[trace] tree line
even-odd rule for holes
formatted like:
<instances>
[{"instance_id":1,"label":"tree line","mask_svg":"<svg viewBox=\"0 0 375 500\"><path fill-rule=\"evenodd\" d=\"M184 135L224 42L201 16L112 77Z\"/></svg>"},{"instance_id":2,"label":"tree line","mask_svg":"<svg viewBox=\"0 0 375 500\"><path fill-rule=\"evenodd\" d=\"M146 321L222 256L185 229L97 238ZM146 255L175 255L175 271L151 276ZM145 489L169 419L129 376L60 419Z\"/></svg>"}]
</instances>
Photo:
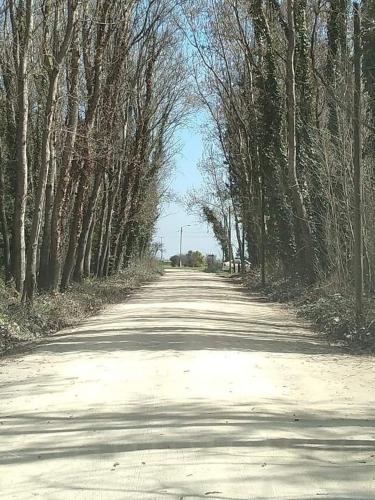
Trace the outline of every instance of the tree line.
<instances>
[{"instance_id":1,"label":"tree line","mask_svg":"<svg viewBox=\"0 0 375 500\"><path fill-rule=\"evenodd\" d=\"M194 251L190 250L188 253L179 255L174 255L170 257L170 260L172 267L183 267L198 268L204 266L206 260L204 255L199 251Z\"/></svg>"},{"instance_id":2,"label":"tree line","mask_svg":"<svg viewBox=\"0 0 375 500\"><path fill-rule=\"evenodd\" d=\"M0 5L0 194L1 241L5 281L13 284L23 301L32 301L37 290L58 291L89 276L105 277L126 267L132 256L145 254L150 245L165 187L165 180L174 150L173 135L186 113L186 74L181 35L174 20L176 2L168 0L7 0Z\"/></svg>"},{"instance_id":3,"label":"tree line","mask_svg":"<svg viewBox=\"0 0 375 500\"><path fill-rule=\"evenodd\" d=\"M202 168L209 183L203 196L194 194L192 202L199 207L204 217L212 226L224 253L228 254L227 209L231 206L243 260L246 248L253 267L260 268L264 283L268 273L275 273L311 284L328 279L340 289L357 286L359 313L362 289L372 294L375 284L375 179L374 175L375 111L375 4L369 0L358 3L347 0L201 0L185 10L185 30L196 53L195 76L200 101L208 111L210 127L206 135L207 146Z\"/></svg>"}]
</instances>

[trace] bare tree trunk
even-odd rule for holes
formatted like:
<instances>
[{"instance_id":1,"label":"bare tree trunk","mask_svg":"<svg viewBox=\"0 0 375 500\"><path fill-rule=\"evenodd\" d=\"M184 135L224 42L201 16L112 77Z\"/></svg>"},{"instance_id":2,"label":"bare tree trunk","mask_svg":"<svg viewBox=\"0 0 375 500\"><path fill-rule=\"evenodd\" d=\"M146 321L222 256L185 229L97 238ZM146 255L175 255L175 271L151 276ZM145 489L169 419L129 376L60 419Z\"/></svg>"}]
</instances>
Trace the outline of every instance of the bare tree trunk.
<instances>
[{"instance_id":1,"label":"bare tree trunk","mask_svg":"<svg viewBox=\"0 0 375 500\"><path fill-rule=\"evenodd\" d=\"M74 267L76 255L77 243L80 236L82 221L82 208L85 197L86 185L87 181L84 174L80 174L74 205L70 230L70 234L68 248L63 270L61 284L62 289L65 290L68 285L69 284Z\"/></svg>"},{"instance_id":2,"label":"bare tree trunk","mask_svg":"<svg viewBox=\"0 0 375 500\"><path fill-rule=\"evenodd\" d=\"M104 249L103 248L104 235L106 228L105 226L107 218L108 210L108 191L109 189L107 176L105 173L104 178L104 189L101 209L100 214L99 242L98 245L96 257L96 268L95 272L97 277L102 277L101 268L101 263L103 256Z\"/></svg>"},{"instance_id":3,"label":"bare tree trunk","mask_svg":"<svg viewBox=\"0 0 375 500\"><path fill-rule=\"evenodd\" d=\"M53 206L56 171L56 157L54 143L54 138L51 138L51 144L50 165L46 190L46 195L44 219L44 226L43 239L40 254L40 258L38 282L41 288L47 288L49 284L50 264L51 234L51 226Z\"/></svg>"},{"instance_id":4,"label":"bare tree trunk","mask_svg":"<svg viewBox=\"0 0 375 500\"><path fill-rule=\"evenodd\" d=\"M229 256L229 272L231 273L233 267L233 272L236 273L235 257L234 255L232 241L232 211L230 206L228 209L228 236Z\"/></svg>"},{"instance_id":5,"label":"bare tree trunk","mask_svg":"<svg viewBox=\"0 0 375 500\"><path fill-rule=\"evenodd\" d=\"M74 273L74 280L80 282L81 282L84 275L84 262L90 229L94 215L103 177L100 169L95 175L95 179L90 198L89 198L85 214L83 220L82 227L78 244L77 249L76 261Z\"/></svg>"},{"instance_id":6,"label":"bare tree trunk","mask_svg":"<svg viewBox=\"0 0 375 500\"><path fill-rule=\"evenodd\" d=\"M113 250L108 252L113 256L113 267L112 271L117 274L121 269L123 264L124 258L124 251L126 235L129 230L130 219L132 215L133 211L133 207L134 203L131 201L131 190L129 187L126 194L123 193L123 198L120 211L120 217L116 228L114 241L113 244Z\"/></svg>"},{"instance_id":7,"label":"bare tree trunk","mask_svg":"<svg viewBox=\"0 0 375 500\"><path fill-rule=\"evenodd\" d=\"M84 260L84 277L90 277L91 275L92 250L93 238L95 229L96 221L96 216L97 214L95 213L92 219L89 232L86 248Z\"/></svg>"},{"instance_id":8,"label":"bare tree trunk","mask_svg":"<svg viewBox=\"0 0 375 500\"><path fill-rule=\"evenodd\" d=\"M11 259L10 242L10 238L7 218L5 204L5 196L4 175L2 165L3 165L2 158L0 158L0 208L1 230L3 238L3 253L4 257L5 277L5 282L8 283L11 281L12 274L11 269Z\"/></svg>"},{"instance_id":9,"label":"bare tree trunk","mask_svg":"<svg viewBox=\"0 0 375 500\"><path fill-rule=\"evenodd\" d=\"M45 201L46 188L50 163L50 145L54 115L55 111L59 77L61 65L68 51L74 30L75 18L75 10L77 6L76 0L68 0L68 17L65 35L61 45L54 54L54 61L51 68L48 68L49 85L45 113L44 117L41 156L41 163L38 178L38 184L35 199L35 205L30 233L27 257L27 262L25 284L23 299L32 302L36 286L37 272L37 258L39 238L43 216L43 212ZM54 45L58 43L55 37L53 41Z\"/></svg>"},{"instance_id":10,"label":"bare tree trunk","mask_svg":"<svg viewBox=\"0 0 375 500\"><path fill-rule=\"evenodd\" d=\"M62 156L62 162L60 174L56 190L51 225L50 273L49 287L55 292L58 292L62 265L62 244L64 229L66 225L66 216L64 209L70 177L72 163L77 132L78 118L78 69L79 51L73 47L71 57L70 70L68 76L68 89L69 93L66 125L67 131Z\"/></svg>"},{"instance_id":11,"label":"bare tree trunk","mask_svg":"<svg viewBox=\"0 0 375 500\"><path fill-rule=\"evenodd\" d=\"M27 265L24 291L23 296L23 300L32 301L36 286L37 268L37 256L40 230L43 216L46 189L50 159L50 142L51 134L57 90L58 76L58 71L54 69L50 79L43 130L41 158L41 164L39 174L39 180L35 197L35 203L29 240L29 245L27 255Z\"/></svg>"},{"instance_id":12,"label":"bare tree trunk","mask_svg":"<svg viewBox=\"0 0 375 500\"><path fill-rule=\"evenodd\" d=\"M16 121L14 97L12 93L12 85L13 79L10 74L11 70L8 64L4 61L2 66L2 77L6 99L5 103L6 119L6 124L4 141L6 145L6 149L7 159L2 151L0 176L1 206L1 225L3 234L4 246L5 281L8 283L13 279L13 251L11 238L14 225L14 214L9 212L6 207L7 199L5 182L7 178L10 185L10 197L13 201L15 197L15 175L17 171L16 164ZM10 226L8 221L11 221Z\"/></svg>"},{"instance_id":13,"label":"bare tree trunk","mask_svg":"<svg viewBox=\"0 0 375 500\"><path fill-rule=\"evenodd\" d=\"M261 175L260 182L260 212L261 234L261 277L261 282L263 288L266 283L266 231L265 208L265 189L263 175Z\"/></svg>"},{"instance_id":14,"label":"bare tree trunk","mask_svg":"<svg viewBox=\"0 0 375 500\"><path fill-rule=\"evenodd\" d=\"M237 213L236 212L234 213L235 219L235 225L237 241L239 250L240 258L240 272L244 272L245 270L245 262L244 247L242 237L239 220L238 219Z\"/></svg>"},{"instance_id":15,"label":"bare tree trunk","mask_svg":"<svg viewBox=\"0 0 375 500\"><path fill-rule=\"evenodd\" d=\"M74 278L78 281L82 280L84 259L90 226L97 200L98 194L94 188L88 202L88 206L84 218L84 206L89 183L89 176L92 171L93 162L93 140L92 133L94 128L96 116L100 100L102 87L103 59L104 50L109 40L110 28L110 15L113 8L113 2L102 1L97 4L98 9L97 13L98 18L95 44L92 48L88 30L83 30L83 60L85 68L85 72L88 101L82 133L84 137L84 156L80 180L81 189L77 194L75 201L74 218L69 243L68 253L65 261L62 282L63 289L67 286L74 271ZM100 186L102 175L97 174L95 178L95 186ZM90 62L90 53L93 48L93 60Z\"/></svg>"},{"instance_id":16,"label":"bare tree trunk","mask_svg":"<svg viewBox=\"0 0 375 500\"><path fill-rule=\"evenodd\" d=\"M122 170L121 166L118 170L118 174L115 182L115 186L109 190L108 197L108 202L105 229L103 240L103 252L100 261L99 269L100 271L100 276L104 276L104 271L108 266L105 264L109 261L111 246L112 224L115 203L118 195Z\"/></svg>"},{"instance_id":17,"label":"bare tree trunk","mask_svg":"<svg viewBox=\"0 0 375 500\"><path fill-rule=\"evenodd\" d=\"M15 280L16 289L22 294L25 280L26 266L25 221L27 198L28 169L27 148L28 122L28 91L29 49L33 21L32 8L32 0L26 0L25 4L21 8L17 8L14 3L14 0L10 0L9 4L14 44L13 48L17 77L17 103L16 126L16 149L17 153L16 162L17 167L16 184L16 191L14 213L13 242L13 272Z\"/></svg>"},{"instance_id":18,"label":"bare tree trunk","mask_svg":"<svg viewBox=\"0 0 375 500\"><path fill-rule=\"evenodd\" d=\"M356 307L356 317L357 327L360 327L363 320L363 241L362 218L362 137L362 113L361 109L362 103L362 59L361 36L361 24L360 7L357 1L353 3L354 13L354 68L355 78L354 101L354 118L353 122L354 132L354 211L354 263L355 285Z\"/></svg>"},{"instance_id":19,"label":"bare tree trunk","mask_svg":"<svg viewBox=\"0 0 375 500\"><path fill-rule=\"evenodd\" d=\"M128 220L122 228L120 233L116 237L113 254L114 261L113 266L113 270L112 268L113 273L119 273L121 270L124 264L126 247L127 237L130 231L131 225L130 221ZM107 254L107 265L105 271L105 275L109 275L109 260Z\"/></svg>"}]
</instances>

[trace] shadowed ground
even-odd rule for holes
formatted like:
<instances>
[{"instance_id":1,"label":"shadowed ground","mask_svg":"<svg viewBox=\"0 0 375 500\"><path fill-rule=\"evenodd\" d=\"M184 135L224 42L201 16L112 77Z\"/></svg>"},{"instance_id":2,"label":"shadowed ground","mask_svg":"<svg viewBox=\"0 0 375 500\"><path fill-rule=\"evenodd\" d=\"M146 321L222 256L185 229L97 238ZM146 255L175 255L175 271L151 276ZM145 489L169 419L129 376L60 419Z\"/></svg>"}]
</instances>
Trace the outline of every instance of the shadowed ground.
<instances>
[{"instance_id":1,"label":"shadowed ground","mask_svg":"<svg viewBox=\"0 0 375 500\"><path fill-rule=\"evenodd\" d=\"M4 360L0 366L1 402L0 431L0 497L7 499L76 499L183 500L212 498L225 500L276 499L375 499L375 457L374 424L375 375L372 358L351 356L330 347L310 331L284 308L263 302L259 297L247 297L241 288L221 278L198 272L170 271L159 282L144 287L126 304L113 307L74 330L62 332L42 342L27 354Z\"/></svg>"}]
</instances>

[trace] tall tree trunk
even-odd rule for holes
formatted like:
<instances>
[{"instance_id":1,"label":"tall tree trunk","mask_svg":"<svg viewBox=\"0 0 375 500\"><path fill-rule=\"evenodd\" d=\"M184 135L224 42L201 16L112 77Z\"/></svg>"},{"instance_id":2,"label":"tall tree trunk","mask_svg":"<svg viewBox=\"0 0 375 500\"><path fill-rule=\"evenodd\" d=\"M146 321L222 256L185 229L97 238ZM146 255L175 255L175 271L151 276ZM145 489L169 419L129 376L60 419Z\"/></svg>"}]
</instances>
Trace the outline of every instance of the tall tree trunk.
<instances>
[{"instance_id":1,"label":"tall tree trunk","mask_svg":"<svg viewBox=\"0 0 375 500\"><path fill-rule=\"evenodd\" d=\"M114 259L112 273L119 273L124 265L127 244L128 238L131 228L131 221L130 223L131 215L131 210L130 214L127 219L125 224L122 226L121 231L116 237L114 246L114 250L112 254ZM109 260L107 254L107 267L105 271L105 275L109 275Z\"/></svg>"},{"instance_id":2,"label":"tall tree trunk","mask_svg":"<svg viewBox=\"0 0 375 500\"><path fill-rule=\"evenodd\" d=\"M101 268L101 263L103 259L104 248L103 246L104 240L104 236L106 229L106 223L108 211L108 194L109 188L108 183L108 179L106 174L104 174L104 186L102 200L102 204L100 214L99 241L96 256L95 269L95 273L97 277L102 277Z\"/></svg>"},{"instance_id":3,"label":"tall tree trunk","mask_svg":"<svg viewBox=\"0 0 375 500\"><path fill-rule=\"evenodd\" d=\"M36 286L37 270L37 257L40 231L43 215L47 182L50 162L50 145L51 135L58 84L58 70L54 69L51 73L50 77L43 129L42 147L41 156L41 163L38 178L38 183L37 190L35 194L35 203L31 226L27 256L27 266L23 299L32 302Z\"/></svg>"},{"instance_id":4,"label":"tall tree trunk","mask_svg":"<svg viewBox=\"0 0 375 500\"><path fill-rule=\"evenodd\" d=\"M354 15L354 69L355 77L354 100L354 117L353 121L354 135L354 142L353 146L354 158L354 259L355 291L356 299L356 319L358 328L361 326L363 318L363 244L362 213L363 209L362 202L362 105L362 59L361 36L361 26L360 7L357 1L353 3Z\"/></svg>"},{"instance_id":5,"label":"tall tree trunk","mask_svg":"<svg viewBox=\"0 0 375 500\"><path fill-rule=\"evenodd\" d=\"M83 172L81 172L75 197L70 230L70 234L67 253L62 274L61 287L64 291L69 284L75 263L77 244L80 236L82 223L82 209L85 197L85 193L87 189L87 180Z\"/></svg>"},{"instance_id":6,"label":"tall tree trunk","mask_svg":"<svg viewBox=\"0 0 375 500\"><path fill-rule=\"evenodd\" d=\"M102 89L103 59L104 50L109 40L110 26L110 17L113 7L111 2L104 1L98 3L98 24L94 47L92 46L85 30L83 32L83 60L85 69L87 96L87 107L82 131L84 138L84 158L82 165L81 179L80 183L82 188L76 197L74 215L80 219L73 221L72 227L77 229L70 236L68 252L64 267L62 282L63 287L67 287L74 270L74 278L80 282L83 276L84 260L89 231L97 200L97 194L94 190L88 201L87 209L84 218L84 207L89 181L89 177L94 165L93 154L94 149L92 134L94 127ZM102 175L95 174L95 185L99 187L102 180ZM93 47L93 60L90 63L90 53ZM74 236L78 239L74 242Z\"/></svg>"},{"instance_id":7,"label":"tall tree trunk","mask_svg":"<svg viewBox=\"0 0 375 500\"><path fill-rule=\"evenodd\" d=\"M63 237L67 215L65 212L66 204L66 200L71 173L71 169L77 132L79 103L78 100L78 63L80 55L79 51L73 46L71 55L70 68L68 75L68 106L66 122L67 133L66 133L62 156L62 161L60 173L55 195L54 204L52 215L51 228L50 270L50 275L49 286L54 292L58 291L59 287L63 255L62 257Z\"/></svg>"},{"instance_id":8,"label":"tall tree trunk","mask_svg":"<svg viewBox=\"0 0 375 500\"><path fill-rule=\"evenodd\" d=\"M298 250L300 264L299 268L301 275L310 282L314 281L316 274L316 269L315 254L312 234L302 193L299 183L297 173L296 124L296 100L295 69L294 65L296 41L295 35L294 16L294 0L287 0L288 30L287 66L286 79L287 106L288 126L288 157L289 187L294 208L294 215L296 219L297 239L301 246Z\"/></svg>"},{"instance_id":9,"label":"tall tree trunk","mask_svg":"<svg viewBox=\"0 0 375 500\"><path fill-rule=\"evenodd\" d=\"M374 28L375 22L375 4L373 0L362 0L361 8L363 23L363 70L364 82L365 88L369 96L369 108L371 115L372 126L375 126L375 32ZM375 134L372 132L370 141L373 153L375 144Z\"/></svg>"},{"instance_id":10,"label":"tall tree trunk","mask_svg":"<svg viewBox=\"0 0 375 500\"><path fill-rule=\"evenodd\" d=\"M14 55L17 77L16 150L17 151L16 162L17 173L16 178L16 191L14 213L13 242L13 271L16 288L20 294L22 294L25 280L26 266L25 221L28 186L28 168L27 147L28 125L28 109L29 49L33 21L32 6L32 0L26 0L25 4L20 8L15 7L13 0L10 0L9 4L14 42Z\"/></svg>"},{"instance_id":11,"label":"tall tree trunk","mask_svg":"<svg viewBox=\"0 0 375 500\"><path fill-rule=\"evenodd\" d=\"M347 20L348 0L330 0L330 3L327 22L328 49L327 56L327 68L326 72L329 91L327 101L329 112L328 128L329 128L334 144L337 144L337 138L339 130L338 115L337 92L338 78L343 69L342 65L346 63L347 49Z\"/></svg>"},{"instance_id":12,"label":"tall tree trunk","mask_svg":"<svg viewBox=\"0 0 375 500\"><path fill-rule=\"evenodd\" d=\"M265 189L263 175L261 175L260 180L260 213L261 235L261 248L260 252L261 270L261 283L264 288L266 281L266 230L265 207Z\"/></svg>"},{"instance_id":13,"label":"tall tree trunk","mask_svg":"<svg viewBox=\"0 0 375 500\"><path fill-rule=\"evenodd\" d=\"M38 281L40 288L46 288L49 286L50 264L51 234L51 226L53 206L54 196L54 191L56 172L56 156L54 142L54 138L51 136L51 145L50 164L46 189L46 195L44 219L44 226L43 239L40 251L40 260Z\"/></svg>"},{"instance_id":14,"label":"tall tree trunk","mask_svg":"<svg viewBox=\"0 0 375 500\"><path fill-rule=\"evenodd\" d=\"M88 202L83 220L82 227L78 244L74 274L74 280L80 282L81 282L84 276L84 262L90 229L94 215L99 194L103 177L101 169L96 173L93 187Z\"/></svg>"},{"instance_id":15,"label":"tall tree trunk","mask_svg":"<svg viewBox=\"0 0 375 500\"><path fill-rule=\"evenodd\" d=\"M58 41L54 36L53 43L54 47L53 62L51 68L47 67L48 73L48 91L45 111L44 116L42 141L41 150L41 162L38 177L38 184L35 197L35 206L32 219L27 257L25 284L23 299L31 302L33 299L37 278L37 257L40 231L43 218L43 213L51 154L50 145L57 96L59 75L62 63L69 49L74 29L75 21L75 13L77 6L77 0L68 0L67 4L68 8L68 14L65 34L60 46L58 46Z\"/></svg>"},{"instance_id":16,"label":"tall tree trunk","mask_svg":"<svg viewBox=\"0 0 375 500\"><path fill-rule=\"evenodd\" d=\"M88 239L85 252L84 261L84 271L83 273L84 277L90 277L92 273L91 272L92 250L93 240L96 222L96 213L95 213L91 221L89 232Z\"/></svg>"},{"instance_id":17,"label":"tall tree trunk","mask_svg":"<svg viewBox=\"0 0 375 500\"><path fill-rule=\"evenodd\" d=\"M103 238L103 252L101 257L99 266L100 276L103 276L106 268L109 266L105 263L109 262L111 246L112 224L115 203L119 192L122 169L123 168L119 167L117 177L115 180L115 185L111 187L108 193L108 209L106 217L105 232Z\"/></svg>"},{"instance_id":18,"label":"tall tree trunk","mask_svg":"<svg viewBox=\"0 0 375 500\"><path fill-rule=\"evenodd\" d=\"M294 228L291 208L288 202L287 173L287 166L285 160L285 153L282 134L283 108L281 98L281 91L277 76L275 53L271 33L264 10L262 0L255 0L252 9L254 20L256 41L261 53L263 52L265 43L265 54L261 61L264 72L259 75L257 83L259 94L259 101L260 115L258 127L259 141L259 154L260 170L263 176L265 191L267 195L267 214L269 218L268 226L274 228L267 239L269 246L273 246L274 250L278 255L283 265L285 274L292 274L295 270L294 262L295 249Z\"/></svg>"},{"instance_id":19,"label":"tall tree trunk","mask_svg":"<svg viewBox=\"0 0 375 500\"><path fill-rule=\"evenodd\" d=\"M3 159L1 156L0 161L0 217L1 229L3 240L3 254L4 258L5 278L5 283L10 283L12 275L11 268L10 236L9 231L6 210L6 206L5 189L4 182L3 163Z\"/></svg>"}]
</instances>

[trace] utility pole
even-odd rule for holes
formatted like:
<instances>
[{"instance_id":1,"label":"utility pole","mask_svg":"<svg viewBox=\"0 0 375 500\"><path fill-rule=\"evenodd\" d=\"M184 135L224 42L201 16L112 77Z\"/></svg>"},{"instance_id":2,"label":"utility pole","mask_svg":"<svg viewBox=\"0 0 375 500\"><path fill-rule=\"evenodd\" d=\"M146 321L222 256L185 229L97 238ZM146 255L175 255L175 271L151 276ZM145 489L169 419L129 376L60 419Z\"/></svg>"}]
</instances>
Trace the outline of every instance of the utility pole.
<instances>
[{"instance_id":1,"label":"utility pole","mask_svg":"<svg viewBox=\"0 0 375 500\"><path fill-rule=\"evenodd\" d=\"M354 97L354 108L353 131L354 135L353 148L354 156L353 160L354 174L354 268L356 307L356 319L357 327L360 327L363 317L363 243L362 220L362 113L361 109L362 101L362 60L361 37L361 20L360 7L358 2L353 2L354 18L354 74L355 78Z\"/></svg>"},{"instance_id":2,"label":"utility pole","mask_svg":"<svg viewBox=\"0 0 375 500\"><path fill-rule=\"evenodd\" d=\"M179 260L179 267L182 268L182 241L183 231L183 227L181 227L180 230L180 243Z\"/></svg>"},{"instance_id":3,"label":"utility pole","mask_svg":"<svg viewBox=\"0 0 375 500\"><path fill-rule=\"evenodd\" d=\"M179 267L182 268L182 244L183 232L183 228L188 227L190 227L190 225L185 225L180 228L180 244L179 261Z\"/></svg>"},{"instance_id":4,"label":"utility pole","mask_svg":"<svg viewBox=\"0 0 375 500\"><path fill-rule=\"evenodd\" d=\"M161 262L163 262L163 237L160 237L160 250L161 258Z\"/></svg>"}]
</instances>

